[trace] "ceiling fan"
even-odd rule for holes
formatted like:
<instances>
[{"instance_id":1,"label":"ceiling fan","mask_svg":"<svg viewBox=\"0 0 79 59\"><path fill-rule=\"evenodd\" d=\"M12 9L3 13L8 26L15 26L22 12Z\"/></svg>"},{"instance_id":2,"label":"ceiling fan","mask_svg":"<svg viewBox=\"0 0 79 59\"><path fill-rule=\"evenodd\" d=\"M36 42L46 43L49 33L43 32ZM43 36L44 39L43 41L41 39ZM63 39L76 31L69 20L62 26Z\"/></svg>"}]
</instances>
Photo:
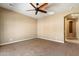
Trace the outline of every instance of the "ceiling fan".
<instances>
[{"instance_id":1,"label":"ceiling fan","mask_svg":"<svg viewBox=\"0 0 79 59\"><path fill-rule=\"evenodd\" d=\"M31 11L35 10L36 11L35 14L36 15L39 13L37 12L47 13L47 11L45 10L48 4L49 3L45 3L40 6L39 7L39 3L36 3L36 7L35 5L32 4L34 3L30 3L30 5L35 9L31 10L27 10L27 11Z\"/></svg>"}]
</instances>

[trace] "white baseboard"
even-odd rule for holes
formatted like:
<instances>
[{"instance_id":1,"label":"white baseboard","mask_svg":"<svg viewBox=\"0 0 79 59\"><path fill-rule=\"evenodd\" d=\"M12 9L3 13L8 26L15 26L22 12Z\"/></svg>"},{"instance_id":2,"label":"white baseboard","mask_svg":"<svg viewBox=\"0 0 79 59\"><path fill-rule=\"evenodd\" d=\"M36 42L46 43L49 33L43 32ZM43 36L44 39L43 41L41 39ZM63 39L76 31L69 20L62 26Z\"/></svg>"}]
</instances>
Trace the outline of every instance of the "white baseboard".
<instances>
[{"instance_id":1,"label":"white baseboard","mask_svg":"<svg viewBox=\"0 0 79 59\"><path fill-rule=\"evenodd\" d=\"M8 42L0 44L0 46L10 44L23 41L28 40L35 39L33 38L27 38L25 39L20 40L9 42ZM47 40L57 42L64 43L64 41L62 41L54 40L42 37L38 37L38 38Z\"/></svg>"},{"instance_id":2,"label":"white baseboard","mask_svg":"<svg viewBox=\"0 0 79 59\"><path fill-rule=\"evenodd\" d=\"M54 40L42 37L38 37L38 38L47 40L56 42L63 43L65 42L63 41Z\"/></svg>"},{"instance_id":3,"label":"white baseboard","mask_svg":"<svg viewBox=\"0 0 79 59\"><path fill-rule=\"evenodd\" d=\"M9 42L8 42L0 44L0 46L10 44L23 41L28 40L35 39L33 38L27 38L25 39L15 41Z\"/></svg>"}]
</instances>

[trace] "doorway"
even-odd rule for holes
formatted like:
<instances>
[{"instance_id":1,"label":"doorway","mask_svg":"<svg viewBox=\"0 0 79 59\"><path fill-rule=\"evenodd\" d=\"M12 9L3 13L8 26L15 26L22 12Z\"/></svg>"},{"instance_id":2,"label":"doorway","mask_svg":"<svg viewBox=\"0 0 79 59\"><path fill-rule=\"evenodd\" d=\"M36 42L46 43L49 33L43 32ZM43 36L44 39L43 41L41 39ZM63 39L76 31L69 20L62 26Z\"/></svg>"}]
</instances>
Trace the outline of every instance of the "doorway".
<instances>
[{"instance_id":1,"label":"doorway","mask_svg":"<svg viewBox=\"0 0 79 59\"><path fill-rule=\"evenodd\" d=\"M73 42L77 40L76 32L77 34L76 28L76 24L78 17L74 14L70 14L66 16L65 15L64 22L64 34L65 42Z\"/></svg>"}]
</instances>

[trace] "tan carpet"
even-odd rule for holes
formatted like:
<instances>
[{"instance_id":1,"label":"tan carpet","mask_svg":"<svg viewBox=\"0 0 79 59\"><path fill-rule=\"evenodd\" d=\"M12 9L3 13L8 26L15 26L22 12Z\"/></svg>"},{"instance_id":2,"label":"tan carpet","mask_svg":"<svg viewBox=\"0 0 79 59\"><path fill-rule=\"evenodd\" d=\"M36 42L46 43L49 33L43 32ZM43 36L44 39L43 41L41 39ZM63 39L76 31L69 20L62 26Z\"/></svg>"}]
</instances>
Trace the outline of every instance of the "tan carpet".
<instances>
[{"instance_id":1,"label":"tan carpet","mask_svg":"<svg viewBox=\"0 0 79 59\"><path fill-rule=\"evenodd\" d=\"M64 43L59 43L46 40L42 39L31 39L33 40L28 40L21 42L11 44L3 46L0 47L0 55L5 56L59 56L57 55L61 56L66 55L64 56L69 55L79 55L79 45L78 44L74 44L70 43L72 44L67 43L63 44Z\"/></svg>"}]
</instances>

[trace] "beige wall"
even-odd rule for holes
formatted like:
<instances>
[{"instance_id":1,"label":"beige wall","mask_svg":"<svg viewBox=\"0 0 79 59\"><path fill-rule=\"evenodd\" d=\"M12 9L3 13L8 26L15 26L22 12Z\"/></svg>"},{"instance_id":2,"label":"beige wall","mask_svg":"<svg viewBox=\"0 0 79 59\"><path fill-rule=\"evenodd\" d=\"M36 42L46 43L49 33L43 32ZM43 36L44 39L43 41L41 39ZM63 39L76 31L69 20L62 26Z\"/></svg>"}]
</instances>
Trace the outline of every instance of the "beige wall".
<instances>
[{"instance_id":1,"label":"beige wall","mask_svg":"<svg viewBox=\"0 0 79 59\"><path fill-rule=\"evenodd\" d=\"M37 21L34 19L20 14L6 9L0 8L0 44L5 44L14 42L19 41L25 40L29 39L36 38L37 32L36 33L37 29Z\"/></svg>"},{"instance_id":2,"label":"beige wall","mask_svg":"<svg viewBox=\"0 0 79 59\"><path fill-rule=\"evenodd\" d=\"M79 41L79 16L78 19L76 22L76 36L78 39Z\"/></svg>"},{"instance_id":3,"label":"beige wall","mask_svg":"<svg viewBox=\"0 0 79 59\"><path fill-rule=\"evenodd\" d=\"M69 12L63 12L65 13L61 13L49 16L42 18L41 17L38 21L38 37L41 38L42 38L53 41L62 42L63 44L64 40L64 15L65 17L68 13L69 15Z\"/></svg>"},{"instance_id":4,"label":"beige wall","mask_svg":"<svg viewBox=\"0 0 79 59\"><path fill-rule=\"evenodd\" d=\"M78 13L79 12L79 8L75 8L69 11L65 11L62 13L60 13L49 16L41 18L38 19L38 23L37 27L38 31L37 30L38 34L38 38L41 38L53 41L62 42L63 44L64 40L64 17L69 14L72 13ZM79 27L78 29L79 26L77 25L77 37L79 37ZM76 23L79 24L79 21Z\"/></svg>"},{"instance_id":5,"label":"beige wall","mask_svg":"<svg viewBox=\"0 0 79 59\"><path fill-rule=\"evenodd\" d=\"M25 40L31 39L34 38L38 38L36 37L49 40L53 41L62 42L63 44L64 40L64 16L68 15L69 14L75 11L78 12L79 10L77 9L72 11L72 12L70 11L56 14L42 18L40 18L37 20L36 20L33 18L28 17L12 11L1 8L0 9L0 44L5 44L9 43L14 42ZM79 29L77 24L77 35L79 38ZM76 23L79 24L79 21Z\"/></svg>"}]
</instances>

